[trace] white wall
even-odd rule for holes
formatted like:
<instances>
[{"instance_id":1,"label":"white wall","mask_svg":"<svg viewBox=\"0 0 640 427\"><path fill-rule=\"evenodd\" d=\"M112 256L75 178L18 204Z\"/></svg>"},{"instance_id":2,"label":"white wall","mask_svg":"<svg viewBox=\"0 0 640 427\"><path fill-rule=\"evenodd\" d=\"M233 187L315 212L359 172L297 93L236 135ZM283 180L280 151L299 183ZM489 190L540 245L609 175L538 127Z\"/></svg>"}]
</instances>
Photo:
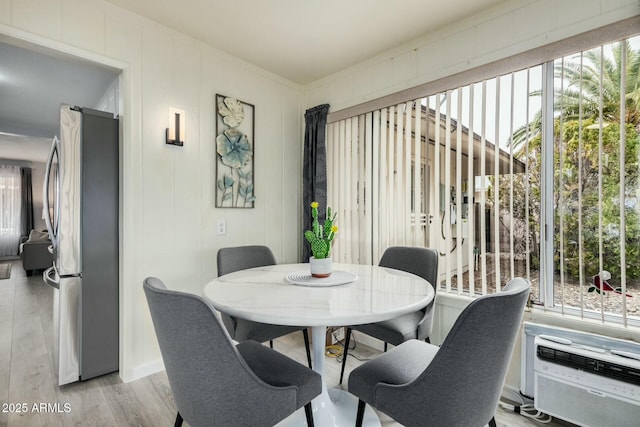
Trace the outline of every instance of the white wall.
<instances>
[{"instance_id":1,"label":"white wall","mask_svg":"<svg viewBox=\"0 0 640 427\"><path fill-rule=\"evenodd\" d=\"M640 14L640 2L636 0L537 0L531 1L511 0L474 17L437 31L366 61L322 79L305 87L304 108L326 103L331 105L331 111L336 111L501 59L630 17ZM431 342L440 343L469 299L439 294L437 300L435 327ZM596 333L605 333L621 338L631 338L640 341L640 333L633 330L622 331L610 328L598 327L586 322L569 322L550 314L530 313L525 317L534 321L584 329ZM520 380L519 346L517 346L506 383L518 389ZM382 349L382 344L359 334L358 340Z\"/></svg>"},{"instance_id":2,"label":"white wall","mask_svg":"<svg viewBox=\"0 0 640 427\"><path fill-rule=\"evenodd\" d=\"M119 86L119 78L115 78L113 82L109 86L102 97L97 103L94 108L100 111L106 111L112 113L116 116L119 116L119 103L120 99Z\"/></svg>"},{"instance_id":3,"label":"white wall","mask_svg":"<svg viewBox=\"0 0 640 427\"><path fill-rule=\"evenodd\" d=\"M143 278L152 275L161 278L172 288L199 293L204 285L216 275L215 258L218 247L254 243L270 245L280 263L297 261L300 241L298 233L301 171L302 87L185 36L99 0L0 0L0 33L90 59L122 69L120 111L122 119L121 200L121 377L127 382L163 368L142 287ZM255 209L214 209L215 125L214 97L216 93L232 96L255 105ZM187 116L187 136L184 148L165 145L164 136L170 106L185 109ZM227 235L216 236L215 224L218 219L227 220Z\"/></svg>"}]
</instances>

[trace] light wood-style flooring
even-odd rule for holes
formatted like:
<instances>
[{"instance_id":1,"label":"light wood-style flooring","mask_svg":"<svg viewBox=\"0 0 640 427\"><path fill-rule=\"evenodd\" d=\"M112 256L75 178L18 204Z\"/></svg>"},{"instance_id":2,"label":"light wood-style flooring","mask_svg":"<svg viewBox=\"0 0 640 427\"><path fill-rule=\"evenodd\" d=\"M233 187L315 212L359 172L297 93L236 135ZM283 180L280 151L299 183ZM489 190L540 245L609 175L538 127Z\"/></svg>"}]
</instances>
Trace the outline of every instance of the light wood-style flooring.
<instances>
[{"instance_id":1,"label":"light wood-style flooring","mask_svg":"<svg viewBox=\"0 0 640 427\"><path fill-rule=\"evenodd\" d=\"M161 372L130 383L122 383L117 373L108 375L88 381L60 387L56 385L53 367L52 340L52 288L44 284L39 276L26 277L19 261L13 261L11 279L0 280L0 405L0 426L50 427L59 426L172 426L175 418L176 408L165 373ZM306 358L301 334L297 333L277 340L273 347L306 365ZM498 409L496 417L498 426L536 426L535 422L513 413ZM326 360L326 371L329 387L337 387L340 365L334 357ZM379 352L363 345L358 345L353 354L363 360L373 357ZM400 426L384 415L380 413L383 427ZM347 371L362 363L350 356ZM548 426L556 426L565 424L552 423Z\"/></svg>"}]
</instances>

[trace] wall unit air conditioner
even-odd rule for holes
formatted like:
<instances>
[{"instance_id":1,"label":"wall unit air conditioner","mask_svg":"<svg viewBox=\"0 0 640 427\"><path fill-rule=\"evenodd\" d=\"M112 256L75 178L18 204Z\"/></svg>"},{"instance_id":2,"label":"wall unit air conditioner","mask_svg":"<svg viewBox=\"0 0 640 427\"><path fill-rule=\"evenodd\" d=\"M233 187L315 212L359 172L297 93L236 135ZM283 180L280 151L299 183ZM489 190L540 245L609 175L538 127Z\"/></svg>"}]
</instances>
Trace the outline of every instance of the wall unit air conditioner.
<instances>
[{"instance_id":1,"label":"wall unit air conditioner","mask_svg":"<svg viewBox=\"0 0 640 427\"><path fill-rule=\"evenodd\" d=\"M640 344L561 328L553 328L526 322L523 342L522 363L522 386L521 393L533 398L535 409L581 426L638 426L640 418Z\"/></svg>"}]
</instances>

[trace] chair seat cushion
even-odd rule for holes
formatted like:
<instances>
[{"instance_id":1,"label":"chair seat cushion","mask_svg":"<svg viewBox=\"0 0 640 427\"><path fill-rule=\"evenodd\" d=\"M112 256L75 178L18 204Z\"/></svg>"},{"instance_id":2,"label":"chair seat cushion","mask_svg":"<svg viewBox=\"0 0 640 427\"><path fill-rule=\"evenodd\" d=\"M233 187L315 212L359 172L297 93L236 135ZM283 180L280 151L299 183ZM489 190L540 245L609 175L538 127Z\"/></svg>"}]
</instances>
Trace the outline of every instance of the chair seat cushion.
<instances>
[{"instance_id":1,"label":"chair seat cushion","mask_svg":"<svg viewBox=\"0 0 640 427\"><path fill-rule=\"evenodd\" d=\"M318 373L279 353L255 341L245 341L236 346L239 352L249 366L258 377L267 384L278 387L294 386L297 388L296 403L296 408L300 408L310 401L320 393L322 389L321 377Z\"/></svg>"},{"instance_id":2,"label":"chair seat cushion","mask_svg":"<svg viewBox=\"0 0 640 427\"><path fill-rule=\"evenodd\" d=\"M255 322L240 318L236 318L235 332L233 336L235 340L240 342L248 340L252 340L261 343L304 329L303 327L287 326L277 325Z\"/></svg>"},{"instance_id":3,"label":"chair seat cushion","mask_svg":"<svg viewBox=\"0 0 640 427\"><path fill-rule=\"evenodd\" d=\"M351 326L351 329L360 331L366 334L396 346L408 340L417 338L417 326L423 317L425 312L420 311L416 311L385 321L375 323L358 325Z\"/></svg>"},{"instance_id":4,"label":"chair seat cushion","mask_svg":"<svg viewBox=\"0 0 640 427\"><path fill-rule=\"evenodd\" d=\"M375 406L375 396L376 384L381 383L393 385L407 384L421 375L430 363L440 347L418 340L408 340L397 347L373 359L353 370L349 377L348 390L360 399Z\"/></svg>"}]
</instances>

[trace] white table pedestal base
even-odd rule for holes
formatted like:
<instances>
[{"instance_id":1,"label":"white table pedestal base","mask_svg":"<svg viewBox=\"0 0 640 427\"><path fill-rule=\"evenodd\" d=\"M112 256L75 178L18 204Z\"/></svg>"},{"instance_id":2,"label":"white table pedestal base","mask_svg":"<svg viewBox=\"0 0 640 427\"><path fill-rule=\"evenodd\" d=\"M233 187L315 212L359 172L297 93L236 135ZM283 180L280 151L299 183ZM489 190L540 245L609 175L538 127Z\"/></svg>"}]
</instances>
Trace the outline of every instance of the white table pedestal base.
<instances>
[{"instance_id":1,"label":"white table pedestal base","mask_svg":"<svg viewBox=\"0 0 640 427\"><path fill-rule=\"evenodd\" d=\"M316 427L351 427L355 426L358 399L346 391L339 389L329 389L312 401L314 423ZM304 427L307 425L303 407L289 417L277 424L277 427ZM366 406L363 422L363 426L370 427L381 427L380 419L370 406Z\"/></svg>"},{"instance_id":2,"label":"white table pedestal base","mask_svg":"<svg viewBox=\"0 0 640 427\"><path fill-rule=\"evenodd\" d=\"M326 326L312 327L313 369L322 376L322 393L312 401L314 424L317 427L354 427L356 419L358 399L346 391L339 389L327 389L324 374ZM303 427L307 425L303 407L277 425L279 427ZM381 427L380 419L370 406L367 406L364 413L363 426L372 427Z\"/></svg>"}]
</instances>

